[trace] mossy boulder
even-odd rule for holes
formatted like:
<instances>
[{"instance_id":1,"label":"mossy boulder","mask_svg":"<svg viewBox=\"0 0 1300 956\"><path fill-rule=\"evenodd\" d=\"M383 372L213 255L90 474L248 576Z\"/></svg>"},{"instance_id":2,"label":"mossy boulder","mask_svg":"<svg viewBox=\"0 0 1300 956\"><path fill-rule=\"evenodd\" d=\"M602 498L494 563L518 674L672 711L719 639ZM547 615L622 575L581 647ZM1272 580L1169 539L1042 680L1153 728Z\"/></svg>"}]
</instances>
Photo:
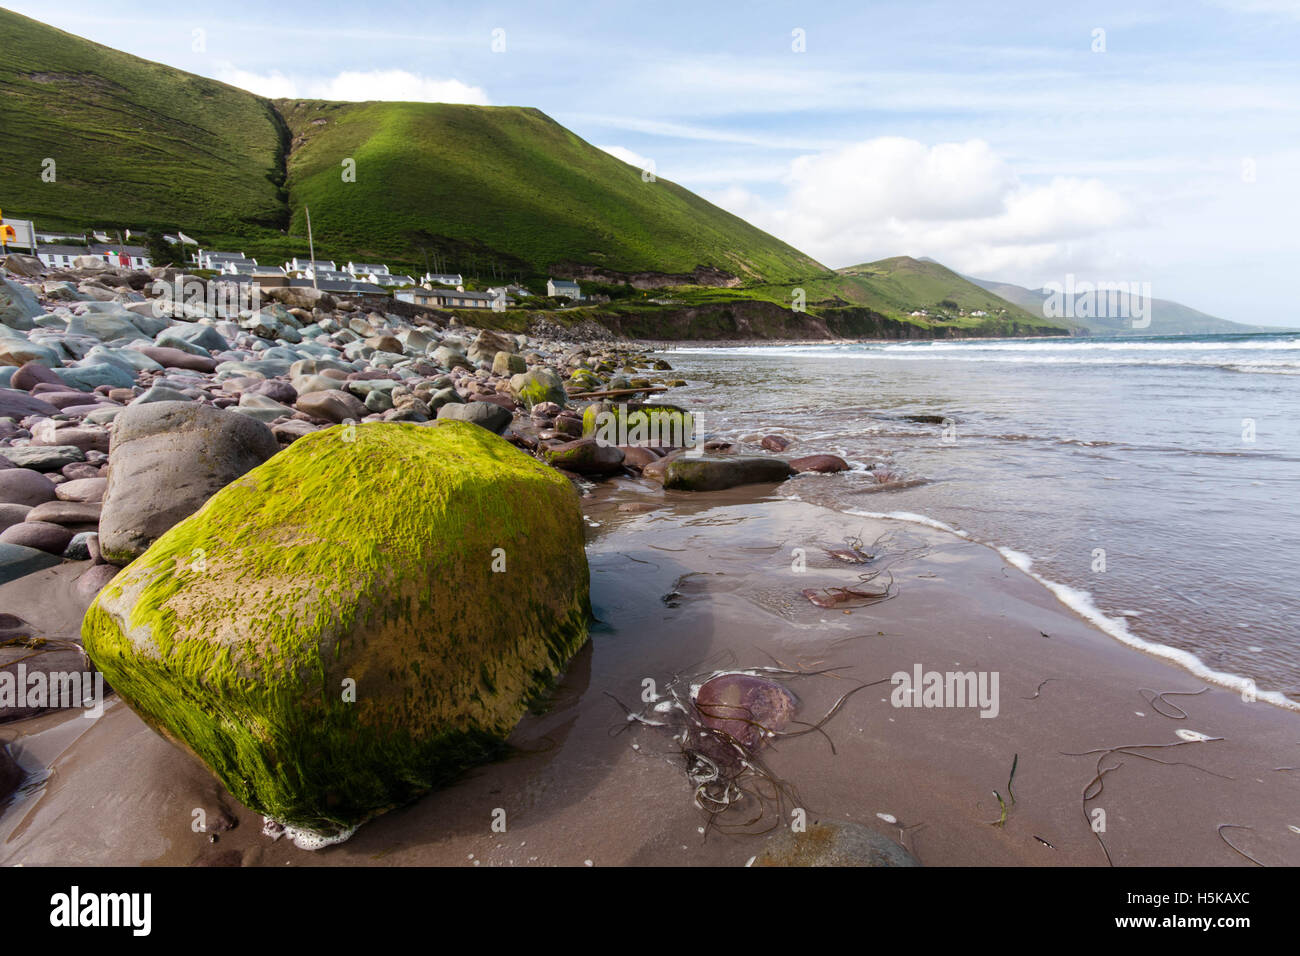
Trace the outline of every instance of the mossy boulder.
<instances>
[{"instance_id":1,"label":"mossy boulder","mask_svg":"<svg viewBox=\"0 0 1300 956\"><path fill-rule=\"evenodd\" d=\"M578 368L571 373L570 382L577 387L585 391L597 391L603 388L602 380L593 372L585 368Z\"/></svg>"},{"instance_id":2,"label":"mossy boulder","mask_svg":"<svg viewBox=\"0 0 1300 956\"><path fill-rule=\"evenodd\" d=\"M644 405L637 403L598 402L587 406L583 411L583 437L595 437L608 444L672 446L684 446L694 441L694 421L691 413L671 405Z\"/></svg>"},{"instance_id":3,"label":"mossy boulder","mask_svg":"<svg viewBox=\"0 0 1300 956\"><path fill-rule=\"evenodd\" d=\"M514 375L510 380L510 390L515 399L528 408L547 402L553 402L562 407L567 404L567 395L563 381L554 369L544 366L536 366L525 373Z\"/></svg>"},{"instance_id":4,"label":"mossy boulder","mask_svg":"<svg viewBox=\"0 0 1300 956\"><path fill-rule=\"evenodd\" d=\"M218 492L199 512L170 529L102 591L83 619L83 645L108 681L147 723L203 760L239 800L280 822L332 836L446 781L468 765L492 756L524 713L586 639L590 608L582 519L576 493L565 478L477 425L451 421L425 425L386 423L339 426L312 433Z\"/></svg>"}]
</instances>

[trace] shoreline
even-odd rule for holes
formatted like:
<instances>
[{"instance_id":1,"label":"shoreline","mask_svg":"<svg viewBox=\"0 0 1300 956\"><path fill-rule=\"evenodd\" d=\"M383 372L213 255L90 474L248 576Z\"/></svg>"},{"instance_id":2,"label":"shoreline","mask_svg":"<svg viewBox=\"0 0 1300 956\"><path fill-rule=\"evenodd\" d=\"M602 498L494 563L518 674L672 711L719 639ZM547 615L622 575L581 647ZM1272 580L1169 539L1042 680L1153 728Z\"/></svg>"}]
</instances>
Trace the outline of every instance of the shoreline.
<instances>
[{"instance_id":1,"label":"shoreline","mask_svg":"<svg viewBox=\"0 0 1300 956\"><path fill-rule=\"evenodd\" d=\"M745 835L717 831L696 806L669 729L629 722L612 696L635 708L643 679L665 683L718 670L779 666L808 673L790 681L801 721L816 721L845 690L915 668L999 672L1001 697L997 719L983 719L973 708L891 708L889 684L856 693L818 733L766 746L762 760L791 788L812 821L851 820L900 843L926 865L1107 865L1249 865L1240 850L1265 863L1300 864L1289 779L1275 767L1294 765L1294 718L1216 688L1202 691L1175 666L1120 645L1063 607L1046 589L985 546L934 529L863 518L864 537L892 531L900 545L926 552L891 566L897 597L850 613L819 609L797 599L800 586L854 581L855 573L815 553L843 533L843 516L827 509L765 495L762 488L691 494L671 492L659 505L644 481L620 479L585 498L597 625L541 713L525 718L511 738L512 756L471 770L454 783L367 823L346 843L311 853L261 835L259 817L234 802L198 763L151 732L118 701L96 722L58 713L39 717L19 756L25 767L48 767L51 776L0 814L0 862L47 866L80 852L83 862L226 865L741 865L763 852L775 833ZM1106 747L1123 769L1107 775L1103 798L1081 801L1098 756L1067 756ZM191 807L226 821L217 841L189 830ZM1109 817L1104 851L1087 824L1084 805ZM797 545L809 549L808 572L791 575L788 552ZM1254 827L1226 843L1215 828L1224 821ZM1016 797L1001 827L995 792ZM1147 701L1138 689L1195 695ZM505 835L489 827L496 809L506 813ZM1183 742L1183 728L1221 740Z\"/></svg>"}]
</instances>

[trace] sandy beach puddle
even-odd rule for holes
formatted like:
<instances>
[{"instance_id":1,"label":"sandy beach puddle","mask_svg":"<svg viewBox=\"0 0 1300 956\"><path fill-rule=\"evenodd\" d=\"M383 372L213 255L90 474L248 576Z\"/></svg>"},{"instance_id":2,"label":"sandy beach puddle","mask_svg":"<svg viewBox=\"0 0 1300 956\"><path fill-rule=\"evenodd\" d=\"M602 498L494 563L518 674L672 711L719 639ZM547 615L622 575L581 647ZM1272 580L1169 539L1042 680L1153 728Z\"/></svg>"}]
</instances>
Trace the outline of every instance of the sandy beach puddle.
<instances>
[{"instance_id":1,"label":"sandy beach puddle","mask_svg":"<svg viewBox=\"0 0 1300 956\"><path fill-rule=\"evenodd\" d=\"M363 826L348 842L312 853L262 834L263 818L236 803L204 768L156 735L115 698L97 720L66 710L0 726L29 779L0 812L0 864L345 865L744 865L794 821L855 821L899 842L926 865L1107 865L1279 865L1300 865L1300 723L1296 715L1202 683L1173 665L1116 644L987 547L927 527L850 516L798 501L763 497L765 487L690 496L619 479L585 496L596 626L541 712L527 716L511 738L511 755ZM676 716L658 703L719 671L751 671L779 681L798 699L790 734L769 738L756 753L775 788L749 793L724 819L699 808ZM878 568L872 587L889 586L890 599L815 607L801 591L860 585L860 574ZM878 541L879 557L856 567L825 552ZM913 697L890 679L899 672L920 679ZM952 695L964 679L971 674L968 700Z\"/></svg>"}]
</instances>

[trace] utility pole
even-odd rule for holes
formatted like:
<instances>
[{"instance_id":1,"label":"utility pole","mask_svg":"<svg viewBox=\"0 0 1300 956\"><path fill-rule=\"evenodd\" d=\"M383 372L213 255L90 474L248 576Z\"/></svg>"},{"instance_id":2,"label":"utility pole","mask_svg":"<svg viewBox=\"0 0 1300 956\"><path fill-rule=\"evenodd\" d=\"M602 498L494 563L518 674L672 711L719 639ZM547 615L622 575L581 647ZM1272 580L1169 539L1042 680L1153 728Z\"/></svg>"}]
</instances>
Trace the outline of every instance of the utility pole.
<instances>
[{"instance_id":1,"label":"utility pole","mask_svg":"<svg viewBox=\"0 0 1300 956\"><path fill-rule=\"evenodd\" d=\"M309 252L310 258L309 263L312 274L313 288L318 288L316 276L314 253L314 242L312 236L312 230L309 209L306 205L304 206L309 236Z\"/></svg>"}]
</instances>

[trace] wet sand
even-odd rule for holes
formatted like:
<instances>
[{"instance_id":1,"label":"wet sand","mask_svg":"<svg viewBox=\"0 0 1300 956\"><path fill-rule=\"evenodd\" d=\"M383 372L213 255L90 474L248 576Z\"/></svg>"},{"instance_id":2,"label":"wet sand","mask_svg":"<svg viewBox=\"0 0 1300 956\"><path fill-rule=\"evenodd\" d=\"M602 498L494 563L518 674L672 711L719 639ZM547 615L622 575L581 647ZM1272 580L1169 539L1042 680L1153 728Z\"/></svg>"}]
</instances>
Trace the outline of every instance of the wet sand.
<instances>
[{"instance_id":1,"label":"wet sand","mask_svg":"<svg viewBox=\"0 0 1300 956\"><path fill-rule=\"evenodd\" d=\"M1141 692L1197 692L1206 685L1170 664L1120 645L1088 624L989 548L922 526L851 517L801 502L765 497L771 486L703 494L664 492L650 483L618 479L585 497L596 626L542 714L526 717L512 738L512 755L365 825L346 843L313 853L263 835L261 817L236 803L201 765L156 735L116 699L96 721L66 711L0 725L0 734L31 776L0 814L0 864L341 865L745 865L773 836L734 834L707 827L671 729L629 721L618 701L639 711L644 679L664 685L721 670L763 667L833 672L787 680L800 702L796 719L816 723L847 690L912 669L998 672L999 715L983 719L976 708L895 708L888 682L855 692L819 733L778 739L764 748L763 761L790 789L810 820L855 820L899 841L925 865L1107 865L1106 855L1084 816L1083 792L1096 775L1098 757L1064 754L1133 745L1179 744L1179 729L1224 739L1108 756L1103 792L1086 804L1106 813L1105 847L1115 865L1253 865L1223 839L1266 865L1300 865L1300 807L1293 768L1300 765L1300 718L1213 686L1198 696L1171 697L1158 708L1187 718L1163 717ZM861 571L824 555L853 534L868 542L892 531L895 598L852 611L816 608L799 594L804 588L853 585ZM0 606L41 600L31 578L0 587ZM788 801L780 819L771 806L759 826L788 825ZM796 547L806 549L807 571L791 570ZM1004 826L993 826L1002 814L994 790L1010 804ZM56 591L60 577L44 571L43 588ZM195 810L203 810L209 830L195 831Z\"/></svg>"}]
</instances>

